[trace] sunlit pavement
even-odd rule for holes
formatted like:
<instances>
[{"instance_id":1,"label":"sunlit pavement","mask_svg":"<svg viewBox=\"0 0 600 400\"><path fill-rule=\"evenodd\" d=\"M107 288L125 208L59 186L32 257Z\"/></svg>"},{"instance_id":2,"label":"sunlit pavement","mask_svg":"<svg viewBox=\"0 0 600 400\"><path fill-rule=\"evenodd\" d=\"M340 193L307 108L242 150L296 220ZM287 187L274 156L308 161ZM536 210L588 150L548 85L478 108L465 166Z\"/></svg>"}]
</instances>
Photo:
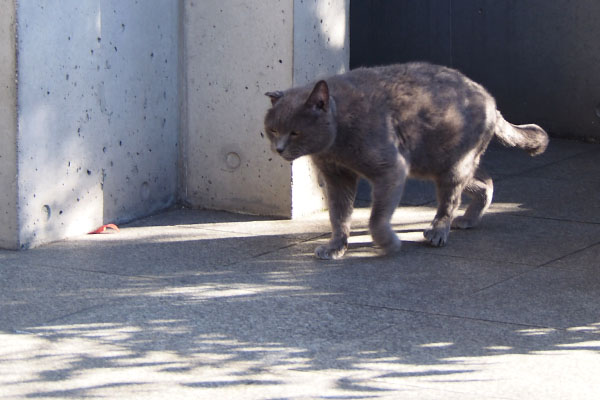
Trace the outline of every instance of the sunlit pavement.
<instances>
[{"instance_id":1,"label":"sunlit pavement","mask_svg":"<svg viewBox=\"0 0 600 400\"><path fill-rule=\"evenodd\" d=\"M373 246L367 228L368 208L356 208L350 248L344 260L322 261L313 258L314 248L328 239L329 225L326 213L302 220L275 220L219 212L175 209L121 227L121 232L84 236L23 252L0 251L0 398L255 399L598 399L600 388L600 145L554 140L545 154L534 159L519 151L492 146L483 163L495 181L494 204L478 229L452 232L446 248L432 248L423 243L422 232L435 213L431 186L412 182L394 218L394 226L404 242L400 254L383 258Z\"/></svg>"}]
</instances>

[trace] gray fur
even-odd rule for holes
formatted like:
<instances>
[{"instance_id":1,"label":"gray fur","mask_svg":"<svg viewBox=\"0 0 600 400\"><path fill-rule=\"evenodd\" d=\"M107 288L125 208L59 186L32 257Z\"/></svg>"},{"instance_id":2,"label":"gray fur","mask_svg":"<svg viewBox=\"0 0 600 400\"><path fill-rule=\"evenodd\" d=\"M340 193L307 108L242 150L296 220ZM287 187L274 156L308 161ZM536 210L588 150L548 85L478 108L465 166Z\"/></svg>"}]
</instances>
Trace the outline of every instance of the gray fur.
<instances>
[{"instance_id":1,"label":"gray fur","mask_svg":"<svg viewBox=\"0 0 600 400\"><path fill-rule=\"evenodd\" d=\"M547 146L548 136L542 128L534 124L517 126L508 123L496 109L495 100L484 88L453 69L424 63L410 63L382 67L357 69L307 86L267 93L273 103L265 117L265 130L274 150L289 162L304 155L310 155L326 181L332 234L329 244L316 248L316 256L323 259L340 258L346 251L358 178L362 176L371 182L373 200L369 226L374 242L388 254L399 250L401 242L391 228L390 219L401 198L406 177L432 179L436 184L439 207L432 224L423 234L433 246L445 246L451 227L468 228L475 226L491 203L493 190L492 180L479 165L480 158L494 135L504 145L521 148L533 155L542 153ZM460 203L462 193L467 194L472 200L464 215L454 218L454 214Z\"/></svg>"}]
</instances>

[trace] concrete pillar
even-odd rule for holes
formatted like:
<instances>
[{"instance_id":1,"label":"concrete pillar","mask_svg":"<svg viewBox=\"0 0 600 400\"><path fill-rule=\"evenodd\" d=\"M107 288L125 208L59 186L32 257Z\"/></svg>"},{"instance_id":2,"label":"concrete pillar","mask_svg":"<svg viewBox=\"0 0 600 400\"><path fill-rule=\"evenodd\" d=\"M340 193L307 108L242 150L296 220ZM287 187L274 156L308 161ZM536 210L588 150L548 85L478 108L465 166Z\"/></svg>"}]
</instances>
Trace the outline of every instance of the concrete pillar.
<instances>
[{"instance_id":1,"label":"concrete pillar","mask_svg":"<svg viewBox=\"0 0 600 400\"><path fill-rule=\"evenodd\" d=\"M0 77L3 87L9 87L10 98L2 98L1 127L10 134L2 136L2 172L1 218L10 222L0 226L3 247L23 248L84 233L108 222L122 222L146 215L173 204L176 194L179 120L178 62L179 2L156 0L140 2L67 0L50 4L42 0L17 1L17 44L5 31L14 21L14 0L2 0L1 57L17 55L18 87L13 87L15 65L2 63ZM15 167L19 172L15 183Z\"/></svg>"},{"instance_id":2,"label":"concrete pillar","mask_svg":"<svg viewBox=\"0 0 600 400\"><path fill-rule=\"evenodd\" d=\"M16 31L15 8L14 0L0 0L0 54L0 90L2 94L0 98L0 248L16 249L18 245L17 234L18 230L17 221L17 164L16 151L17 125L16 84L16 50L15 37Z\"/></svg>"},{"instance_id":3,"label":"concrete pillar","mask_svg":"<svg viewBox=\"0 0 600 400\"><path fill-rule=\"evenodd\" d=\"M263 116L270 103L263 93L305 83L326 75L346 71L349 62L348 19L349 0L275 0L263 1L233 0L225 2L218 0L184 0L183 51L185 100L183 114L181 200L192 206L288 217L297 217L324 207L322 193L318 186L313 168L305 158L291 165L270 152L268 143L261 133Z\"/></svg>"}]
</instances>

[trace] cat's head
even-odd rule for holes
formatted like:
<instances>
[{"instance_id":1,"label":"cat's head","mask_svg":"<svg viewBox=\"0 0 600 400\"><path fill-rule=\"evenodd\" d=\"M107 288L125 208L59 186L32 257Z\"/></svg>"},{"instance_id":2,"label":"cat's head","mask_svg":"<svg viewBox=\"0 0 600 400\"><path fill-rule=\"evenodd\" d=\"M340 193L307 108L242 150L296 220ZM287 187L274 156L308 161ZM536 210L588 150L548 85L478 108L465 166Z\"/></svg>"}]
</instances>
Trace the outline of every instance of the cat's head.
<instances>
[{"instance_id":1,"label":"cat's head","mask_svg":"<svg viewBox=\"0 0 600 400\"><path fill-rule=\"evenodd\" d=\"M284 92L279 91L265 93L271 100L272 106L266 114L264 122L266 134L271 142L271 148L287 161L291 161L305 155L314 154L327 150L335 140L336 127L334 115L335 104L329 94L329 89L326 81L320 81L312 88L301 88L291 89Z\"/></svg>"}]
</instances>

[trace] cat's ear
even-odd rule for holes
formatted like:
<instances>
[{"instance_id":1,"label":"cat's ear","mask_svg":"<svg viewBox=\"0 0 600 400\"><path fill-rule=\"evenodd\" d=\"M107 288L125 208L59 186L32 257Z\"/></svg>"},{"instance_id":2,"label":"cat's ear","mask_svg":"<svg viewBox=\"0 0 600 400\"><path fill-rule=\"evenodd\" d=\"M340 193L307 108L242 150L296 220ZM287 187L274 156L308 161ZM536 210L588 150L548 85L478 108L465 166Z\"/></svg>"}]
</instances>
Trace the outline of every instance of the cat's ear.
<instances>
[{"instance_id":1,"label":"cat's ear","mask_svg":"<svg viewBox=\"0 0 600 400\"><path fill-rule=\"evenodd\" d=\"M270 97L272 106L276 104L278 100L280 100L283 96L284 95L282 91L275 91L271 92L268 92L264 94L269 97Z\"/></svg>"},{"instance_id":2,"label":"cat's ear","mask_svg":"<svg viewBox=\"0 0 600 400\"><path fill-rule=\"evenodd\" d=\"M322 81L317 82L315 86L306 103L307 106L313 108L324 111L328 111L329 107L329 91L327 83L323 79Z\"/></svg>"}]
</instances>

